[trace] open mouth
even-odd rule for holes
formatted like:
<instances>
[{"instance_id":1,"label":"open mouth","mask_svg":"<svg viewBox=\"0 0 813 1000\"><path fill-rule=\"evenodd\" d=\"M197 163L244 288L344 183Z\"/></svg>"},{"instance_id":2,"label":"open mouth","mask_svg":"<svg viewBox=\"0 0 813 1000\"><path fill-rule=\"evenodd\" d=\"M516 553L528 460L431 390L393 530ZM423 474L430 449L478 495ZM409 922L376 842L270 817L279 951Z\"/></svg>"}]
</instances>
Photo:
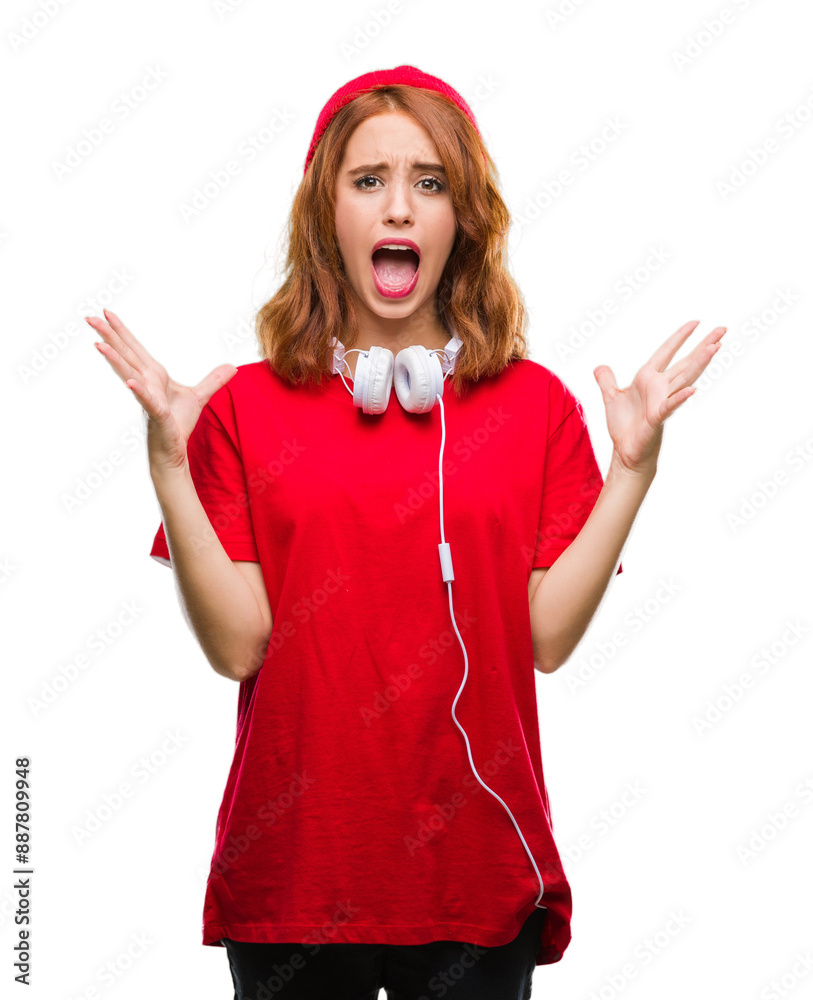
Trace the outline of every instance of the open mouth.
<instances>
[{"instance_id":1,"label":"open mouth","mask_svg":"<svg viewBox=\"0 0 813 1000\"><path fill-rule=\"evenodd\" d=\"M408 294L416 283L420 260L418 254L410 248L406 247L395 249L384 247L375 251L372 255L372 266L375 279L380 292L391 297Z\"/></svg>"}]
</instances>

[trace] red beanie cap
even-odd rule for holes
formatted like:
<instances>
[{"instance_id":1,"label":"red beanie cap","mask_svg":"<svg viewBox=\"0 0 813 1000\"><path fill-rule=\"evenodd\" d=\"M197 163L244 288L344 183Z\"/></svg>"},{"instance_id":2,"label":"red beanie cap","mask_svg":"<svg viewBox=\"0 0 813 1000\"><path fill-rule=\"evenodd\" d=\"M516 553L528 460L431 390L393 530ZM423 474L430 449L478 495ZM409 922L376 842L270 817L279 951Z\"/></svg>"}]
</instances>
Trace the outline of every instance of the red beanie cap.
<instances>
[{"instance_id":1,"label":"red beanie cap","mask_svg":"<svg viewBox=\"0 0 813 1000\"><path fill-rule=\"evenodd\" d=\"M342 86L333 94L321 111L316 125L305 162L304 175L314 154L316 147L333 116L345 105L361 94L379 87L395 84L402 84L438 92L457 105L468 116L479 136L479 130L472 111L457 91L440 79L425 73L413 66L402 65L393 69L374 71L355 78Z\"/></svg>"}]
</instances>

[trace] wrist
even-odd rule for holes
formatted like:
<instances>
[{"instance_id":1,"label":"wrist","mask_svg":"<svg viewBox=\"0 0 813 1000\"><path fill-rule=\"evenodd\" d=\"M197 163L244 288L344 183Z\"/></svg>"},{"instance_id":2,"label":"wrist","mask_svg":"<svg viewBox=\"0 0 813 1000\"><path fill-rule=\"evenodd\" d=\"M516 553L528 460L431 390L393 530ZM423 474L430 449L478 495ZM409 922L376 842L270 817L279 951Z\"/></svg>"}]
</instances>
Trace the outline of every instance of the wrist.
<instances>
[{"instance_id":1,"label":"wrist","mask_svg":"<svg viewBox=\"0 0 813 1000\"><path fill-rule=\"evenodd\" d=\"M149 469L152 482L157 486L179 482L190 478L190 474L188 462L184 461L181 465L170 465L159 462L149 462Z\"/></svg>"},{"instance_id":2,"label":"wrist","mask_svg":"<svg viewBox=\"0 0 813 1000\"><path fill-rule=\"evenodd\" d=\"M634 480L646 481L650 482L654 479L657 469L657 459L646 462L638 466L632 467L623 462L614 448L610 465L610 473L616 476Z\"/></svg>"}]
</instances>

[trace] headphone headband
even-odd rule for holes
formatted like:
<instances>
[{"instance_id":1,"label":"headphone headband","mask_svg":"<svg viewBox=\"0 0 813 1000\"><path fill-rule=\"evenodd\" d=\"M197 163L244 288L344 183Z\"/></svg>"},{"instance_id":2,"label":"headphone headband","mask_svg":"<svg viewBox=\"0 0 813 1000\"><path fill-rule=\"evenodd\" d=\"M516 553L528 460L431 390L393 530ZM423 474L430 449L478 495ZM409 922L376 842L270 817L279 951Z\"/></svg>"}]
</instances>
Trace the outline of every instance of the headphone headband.
<instances>
[{"instance_id":1,"label":"headphone headband","mask_svg":"<svg viewBox=\"0 0 813 1000\"><path fill-rule=\"evenodd\" d=\"M462 346L462 342L455 334L447 343L446 348L433 350L437 354L443 373L453 374L456 365L457 355ZM334 336L331 340L331 345L333 349L332 368L332 374L338 374L344 370L344 361L346 349L342 343Z\"/></svg>"}]
</instances>

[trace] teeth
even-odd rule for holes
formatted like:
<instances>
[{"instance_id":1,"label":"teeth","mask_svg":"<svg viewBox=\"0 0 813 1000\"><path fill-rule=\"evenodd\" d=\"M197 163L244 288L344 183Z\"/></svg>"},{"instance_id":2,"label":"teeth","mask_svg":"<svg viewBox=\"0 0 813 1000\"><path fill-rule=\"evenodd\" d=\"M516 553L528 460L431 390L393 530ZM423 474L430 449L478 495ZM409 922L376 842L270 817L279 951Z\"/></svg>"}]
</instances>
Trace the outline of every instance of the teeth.
<instances>
[{"instance_id":1,"label":"teeth","mask_svg":"<svg viewBox=\"0 0 813 1000\"><path fill-rule=\"evenodd\" d=\"M385 244L378 248L379 249L409 250L413 248L400 244Z\"/></svg>"}]
</instances>

